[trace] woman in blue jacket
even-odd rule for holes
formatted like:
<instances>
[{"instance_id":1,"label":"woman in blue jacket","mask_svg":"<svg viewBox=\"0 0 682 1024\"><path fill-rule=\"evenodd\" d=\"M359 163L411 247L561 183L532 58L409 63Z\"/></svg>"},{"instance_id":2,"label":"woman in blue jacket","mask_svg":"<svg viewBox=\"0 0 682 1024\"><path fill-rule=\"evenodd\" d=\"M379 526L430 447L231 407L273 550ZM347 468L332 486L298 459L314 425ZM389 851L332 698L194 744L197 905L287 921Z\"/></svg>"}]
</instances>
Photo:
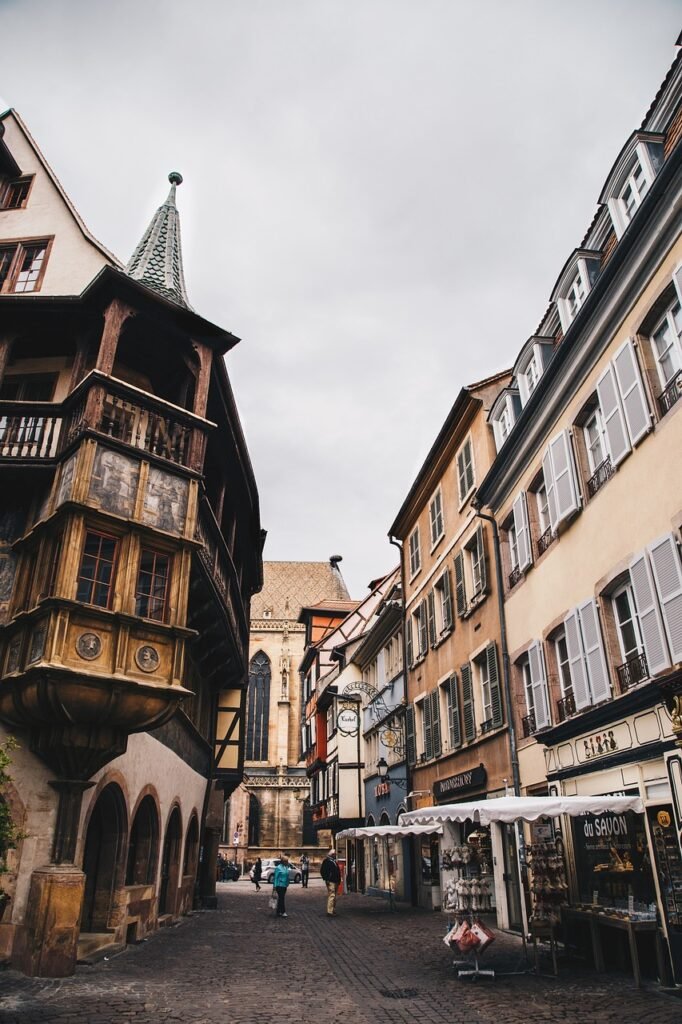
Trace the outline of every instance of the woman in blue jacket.
<instances>
[{"instance_id":1,"label":"woman in blue jacket","mask_svg":"<svg viewBox=\"0 0 682 1024\"><path fill-rule=\"evenodd\" d=\"M273 887L277 894L278 898L276 912L276 916L285 918L288 916L285 910L285 897L287 888L289 884L289 861L287 855L282 855L280 863L276 865L273 877Z\"/></svg>"}]
</instances>

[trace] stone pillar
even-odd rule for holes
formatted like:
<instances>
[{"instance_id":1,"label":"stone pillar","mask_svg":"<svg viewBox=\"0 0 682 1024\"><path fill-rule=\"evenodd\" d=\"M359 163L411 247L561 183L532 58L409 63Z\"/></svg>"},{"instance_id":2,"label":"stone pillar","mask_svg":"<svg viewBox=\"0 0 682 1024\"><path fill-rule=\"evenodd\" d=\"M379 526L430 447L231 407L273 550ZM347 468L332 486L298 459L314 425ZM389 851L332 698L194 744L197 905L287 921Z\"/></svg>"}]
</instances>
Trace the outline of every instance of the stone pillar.
<instances>
[{"instance_id":1,"label":"stone pillar","mask_svg":"<svg viewBox=\"0 0 682 1024\"><path fill-rule=\"evenodd\" d=\"M201 866L200 887L200 906L205 909L216 909L217 905L216 887L217 873L217 858L218 858L221 829L205 827L204 831L203 858Z\"/></svg>"},{"instance_id":2,"label":"stone pillar","mask_svg":"<svg viewBox=\"0 0 682 1024\"><path fill-rule=\"evenodd\" d=\"M52 977L65 977L74 974L85 884L85 874L72 864L66 865L52 865L36 870L32 873L25 921L17 930L12 959L13 966L29 976Z\"/></svg>"}]
</instances>

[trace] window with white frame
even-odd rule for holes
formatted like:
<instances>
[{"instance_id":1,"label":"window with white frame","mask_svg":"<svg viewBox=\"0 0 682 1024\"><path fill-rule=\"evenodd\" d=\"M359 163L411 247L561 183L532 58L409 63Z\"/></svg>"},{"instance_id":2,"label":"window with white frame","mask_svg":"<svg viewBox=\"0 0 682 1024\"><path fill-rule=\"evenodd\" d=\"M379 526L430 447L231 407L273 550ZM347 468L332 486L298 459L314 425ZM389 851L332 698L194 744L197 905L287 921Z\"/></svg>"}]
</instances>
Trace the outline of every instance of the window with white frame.
<instances>
[{"instance_id":1,"label":"window with white frame","mask_svg":"<svg viewBox=\"0 0 682 1024\"><path fill-rule=\"evenodd\" d=\"M558 677L562 698L573 699L573 692L565 630L561 629L554 637L554 648Z\"/></svg>"},{"instance_id":2,"label":"window with white frame","mask_svg":"<svg viewBox=\"0 0 682 1024\"><path fill-rule=\"evenodd\" d=\"M639 160L637 158L626 180L625 185L620 194L619 198L621 205L622 216L625 223L629 223L647 191L650 184Z\"/></svg>"},{"instance_id":3,"label":"window with white frame","mask_svg":"<svg viewBox=\"0 0 682 1024\"><path fill-rule=\"evenodd\" d=\"M543 477L547 498L547 505L552 529L555 533L559 524L580 509L580 495L578 489L576 466L569 432L565 430L552 439L544 453L542 463Z\"/></svg>"},{"instance_id":4,"label":"window with white frame","mask_svg":"<svg viewBox=\"0 0 682 1024\"><path fill-rule=\"evenodd\" d=\"M618 465L632 449L651 429L652 420L635 349L631 339L627 339L615 353L613 358L604 368L597 381L597 393L609 454L614 467Z\"/></svg>"},{"instance_id":5,"label":"window with white frame","mask_svg":"<svg viewBox=\"0 0 682 1024\"><path fill-rule=\"evenodd\" d=\"M435 493L429 505L430 533L431 543L432 549L444 534L444 525L442 501L442 493L440 487Z\"/></svg>"},{"instance_id":6,"label":"window with white frame","mask_svg":"<svg viewBox=\"0 0 682 1024\"><path fill-rule=\"evenodd\" d=\"M420 660L426 656L428 649L428 627L426 601L422 601L416 607L412 613L411 617L412 631L412 638L416 655L415 661Z\"/></svg>"},{"instance_id":7,"label":"window with white frame","mask_svg":"<svg viewBox=\"0 0 682 1024\"><path fill-rule=\"evenodd\" d=\"M636 605L631 585L629 581L621 586L612 594L612 602L622 660L625 663L640 656L643 651L641 632Z\"/></svg>"},{"instance_id":8,"label":"window with white frame","mask_svg":"<svg viewBox=\"0 0 682 1024\"><path fill-rule=\"evenodd\" d=\"M470 586L471 600L474 601L478 597L486 592L488 583L487 578L487 568L485 554L484 527L479 526L464 548L466 558L467 570Z\"/></svg>"},{"instance_id":9,"label":"window with white frame","mask_svg":"<svg viewBox=\"0 0 682 1024\"><path fill-rule=\"evenodd\" d=\"M512 572L519 569L519 563L518 544L516 528L512 518L509 524L507 532L507 536L509 548L510 565Z\"/></svg>"},{"instance_id":10,"label":"window with white frame","mask_svg":"<svg viewBox=\"0 0 682 1024\"><path fill-rule=\"evenodd\" d=\"M595 250L576 250L567 263L552 294L552 301L556 302L563 332L567 332L578 315L588 296L600 272L601 260L601 253Z\"/></svg>"},{"instance_id":11,"label":"window with white frame","mask_svg":"<svg viewBox=\"0 0 682 1024\"><path fill-rule=\"evenodd\" d=\"M617 238L621 238L653 183L655 176L662 165L664 137L660 134L636 132L632 135L626 144L609 176L600 197L599 202L607 205Z\"/></svg>"},{"instance_id":12,"label":"window with white frame","mask_svg":"<svg viewBox=\"0 0 682 1024\"><path fill-rule=\"evenodd\" d=\"M484 723L492 721L492 695L490 675L486 658L475 662L478 670L482 708L482 719Z\"/></svg>"},{"instance_id":13,"label":"window with white frame","mask_svg":"<svg viewBox=\"0 0 682 1024\"><path fill-rule=\"evenodd\" d=\"M598 609L594 599L590 599L568 613L564 621L564 626L570 673L576 710L580 710L591 705L599 703L611 697L611 687L602 638Z\"/></svg>"},{"instance_id":14,"label":"window with white frame","mask_svg":"<svg viewBox=\"0 0 682 1024\"><path fill-rule=\"evenodd\" d=\"M514 388L505 388L498 396L493 405L490 414L490 421L492 426L497 451L499 452L506 441L513 428L521 409L521 401L518 390Z\"/></svg>"},{"instance_id":15,"label":"window with white frame","mask_svg":"<svg viewBox=\"0 0 682 1024\"><path fill-rule=\"evenodd\" d=\"M586 285L583 279L582 272L578 270L566 294L566 308L568 315L569 323L573 321L579 310L583 304L587 293Z\"/></svg>"},{"instance_id":16,"label":"window with white frame","mask_svg":"<svg viewBox=\"0 0 682 1024\"><path fill-rule=\"evenodd\" d=\"M526 385L529 396L532 394L536 387L541 375L538 365L537 357L534 353L526 367L525 376Z\"/></svg>"},{"instance_id":17,"label":"window with white frame","mask_svg":"<svg viewBox=\"0 0 682 1024\"><path fill-rule=\"evenodd\" d=\"M458 489L460 503L463 503L473 488L475 482L472 441L470 437L464 442L457 455Z\"/></svg>"},{"instance_id":18,"label":"window with white frame","mask_svg":"<svg viewBox=\"0 0 682 1024\"><path fill-rule=\"evenodd\" d=\"M510 407L507 403L503 407L497 420L500 442L503 443L507 438L513 426Z\"/></svg>"},{"instance_id":19,"label":"window with white frame","mask_svg":"<svg viewBox=\"0 0 682 1024\"><path fill-rule=\"evenodd\" d=\"M680 302L676 300L666 311L651 334L651 344L659 378L662 389L666 388L682 369L682 313Z\"/></svg>"},{"instance_id":20,"label":"window with white frame","mask_svg":"<svg viewBox=\"0 0 682 1024\"><path fill-rule=\"evenodd\" d=\"M452 592L449 568L445 571L434 584L435 599L434 606L436 622L436 630L439 638L450 631L454 623L454 617L452 597Z\"/></svg>"},{"instance_id":21,"label":"window with white frame","mask_svg":"<svg viewBox=\"0 0 682 1024\"><path fill-rule=\"evenodd\" d=\"M608 452L605 428L601 410L598 404L589 415L583 429L586 450L591 474L595 473L608 456Z\"/></svg>"},{"instance_id":22,"label":"window with white frame","mask_svg":"<svg viewBox=\"0 0 682 1024\"><path fill-rule=\"evenodd\" d=\"M416 526L410 535L408 543L409 553L410 578L414 577L419 571L421 567L420 536L419 526Z\"/></svg>"},{"instance_id":23,"label":"window with white frame","mask_svg":"<svg viewBox=\"0 0 682 1024\"><path fill-rule=\"evenodd\" d=\"M537 487L535 494L535 499L539 530L541 535L550 527L550 521L546 487L543 480Z\"/></svg>"}]
</instances>

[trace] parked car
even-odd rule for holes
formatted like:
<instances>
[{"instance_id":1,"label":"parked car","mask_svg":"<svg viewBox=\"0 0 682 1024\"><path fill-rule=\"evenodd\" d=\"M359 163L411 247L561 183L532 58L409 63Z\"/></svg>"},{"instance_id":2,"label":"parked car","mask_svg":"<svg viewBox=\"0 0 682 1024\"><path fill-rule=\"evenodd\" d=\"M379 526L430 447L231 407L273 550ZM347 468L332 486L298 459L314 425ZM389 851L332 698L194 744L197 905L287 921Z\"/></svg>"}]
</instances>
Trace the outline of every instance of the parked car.
<instances>
[{"instance_id":1,"label":"parked car","mask_svg":"<svg viewBox=\"0 0 682 1024\"><path fill-rule=\"evenodd\" d=\"M226 861L224 865L223 872L224 877L223 880L228 881L230 880L237 881L241 878L241 866L233 861Z\"/></svg>"},{"instance_id":2,"label":"parked car","mask_svg":"<svg viewBox=\"0 0 682 1024\"><path fill-rule=\"evenodd\" d=\"M262 860L262 866L261 881L272 884L275 867L282 861L278 858L267 858ZM299 869L295 867L290 863L288 868L289 876L289 882L301 883L301 873ZM252 882L253 880L253 866L248 874Z\"/></svg>"}]
</instances>

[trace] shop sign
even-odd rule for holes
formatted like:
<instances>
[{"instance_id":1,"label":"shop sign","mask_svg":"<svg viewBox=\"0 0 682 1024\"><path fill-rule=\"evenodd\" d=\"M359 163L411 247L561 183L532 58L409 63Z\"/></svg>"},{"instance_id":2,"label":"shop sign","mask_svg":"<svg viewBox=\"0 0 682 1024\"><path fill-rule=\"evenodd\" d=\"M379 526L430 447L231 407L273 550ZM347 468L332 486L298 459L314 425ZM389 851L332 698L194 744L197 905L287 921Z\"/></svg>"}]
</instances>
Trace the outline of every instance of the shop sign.
<instances>
[{"instance_id":1,"label":"shop sign","mask_svg":"<svg viewBox=\"0 0 682 1024\"><path fill-rule=\"evenodd\" d=\"M375 798L378 798L390 795L390 782L381 782L375 786L374 791Z\"/></svg>"},{"instance_id":2,"label":"shop sign","mask_svg":"<svg viewBox=\"0 0 682 1024\"><path fill-rule=\"evenodd\" d=\"M442 780L435 781L433 789L434 796L437 800L458 795L470 789L479 788L485 784L487 779L487 773L484 765L480 764L479 766Z\"/></svg>"},{"instance_id":3,"label":"shop sign","mask_svg":"<svg viewBox=\"0 0 682 1024\"><path fill-rule=\"evenodd\" d=\"M340 733L345 736L356 736L359 730L359 713L357 705L353 704L345 704L337 715L337 728Z\"/></svg>"}]
</instances>

